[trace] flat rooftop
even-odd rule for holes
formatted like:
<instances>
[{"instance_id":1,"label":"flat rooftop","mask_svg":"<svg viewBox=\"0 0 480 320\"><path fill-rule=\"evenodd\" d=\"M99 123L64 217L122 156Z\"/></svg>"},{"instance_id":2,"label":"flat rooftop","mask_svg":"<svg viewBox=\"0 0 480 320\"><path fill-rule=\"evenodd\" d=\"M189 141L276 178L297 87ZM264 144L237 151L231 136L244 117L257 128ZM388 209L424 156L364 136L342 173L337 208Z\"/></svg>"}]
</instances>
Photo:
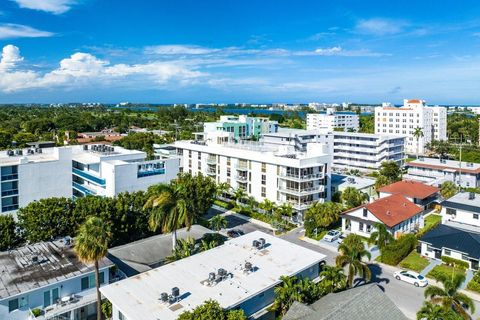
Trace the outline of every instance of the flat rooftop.
<instances>
[{"instance_id":1,"label":"flat rooftop","mask_svg":"<svg viewBox=\"0 0 480 320\"><path fill-rule=\"evenodd\" d=\"M375 185L375 179L363 177L345 175L335 174L332 173L331 177L331 181L332 185L336 186L340 191L348 187L353 187L360 190Z\"/></svg>"},{"instance_id":2,"label":"flat rooftop","mask_svg":"<svg viewBox=\"0 0 480 320\"><path fill-rule=\"evenodd\" d=\"M224 309L232 308L244 301L280 283L279 278L284 275L293 275L314 265L325 259L324 255L259 231L256 231L228 241L223 245L163 266L101 288L102 293L129 319L155 320L160 319L165 320L176 319L182 312L192 309L210 299L216 300ZM218 272L219 268L225 269L232 277L211 286L205 283L211 272ZM162 291L170 294L172 287L179 287L181 301L170 305L163 303L160 299ZM265 247L260 250L252 247L252 241L263 237L266 241ZM244 273L243 267L248 260L252 264L253 272Z\"/></svg>"},{"instance_id":3,"label":"flat rooftop","mask_svg":"<svg viewBox=\"0 0 480 320\"><path fill-rule=\"evenodd\" d=\"M88 265L81 262L77 259L72 247L66 244L65 240L57 240L57 241L37 243L15 249L10 251L0 252L0 300L28 291L56 283L94 271L93 265ZM103 259L100 263L100 268L104 268L114 264L108 259Z\"/></svg>"},{"instance_id":4,"label":"flat rooftop","mask_svg":"<svg viewBox=\"0 0 480 320\"><path fill-rule=\"evenodd\" d=\"M28 150L33 150L29 148L18 148L9 150L15 153L13 155L8 155L8 150L0 151L0 166L4 166L17 165L21 163L36 162L34 163L41 162L45 162L58 160L58 154L54 153L55 148L48 148L42 149L41 153L37 152L30 154L29 155ZM18 150L22 150L22 156L16 153Z\"/></svg>"},{"instance_id":5,"label":"flat rooftop","mask_svg":"<svg viewBox=\"0 0 480 320\"><path fill-rule=\"evenodd\" d=\"M443 159L441 160L437 158L428 158L420 158L407 163L406 166L421 167L442 170L447 170L449 169L456 172L461 170L462 172L475 173L480 173L480 163L476 163L462 162L460 167L460 162L455 160L447 160Z\"/></svg>"},{"instance_id":6,"label":"flat rooftop","mask_svg":"<svg viewBox=\"0 0 480 320\"><path fill-rule=\"evenodd\" d=\"M460 192L452 197L447 199L440 204L443 206L449 208L457 209L467 211L473 212L480 213L480 195L475 193L473 199L470 198L470 192Z\"/></svg>"}]
</instances>

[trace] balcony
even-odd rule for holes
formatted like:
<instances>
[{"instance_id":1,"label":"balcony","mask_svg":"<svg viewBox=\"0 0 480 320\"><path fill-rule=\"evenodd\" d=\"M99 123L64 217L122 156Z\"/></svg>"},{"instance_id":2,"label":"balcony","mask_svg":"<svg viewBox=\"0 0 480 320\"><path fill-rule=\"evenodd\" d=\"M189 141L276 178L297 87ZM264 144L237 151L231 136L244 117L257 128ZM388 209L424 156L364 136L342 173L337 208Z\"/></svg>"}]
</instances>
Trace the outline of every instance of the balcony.
<instances>
[{"instance_id":1,"label":"balcony","mask_svg":"<svg viewBox=\"0 0 480 320\"><path fill-rule=\"evenodd\" d=\"M247 171L248 169L248 164L247 162L243 162L239 161L236 165L235 168L240 171Z\"/></svg>"},{"instance_id":2,"label":"balcony","mask_svg":"<svg viewBox=\"0 0 480 320\"><path fill-rule=\"evenodd\" d=\"M297 175L289 173L283 173L279 175L280 178L286 180L296 181L300 182L309 181L321 179L323 178L323 173L310 174L306 175Z\"/></svg>"},{"instance_id":3,"label":"balcony","mask_svg":"<svg viewBox=\"0 0 480 320\"><path fill-rule=\"evenodd\" d=\"M1 176L1 181L4 182L2 181L18 180L18 173L13 173L15 174L6 174Z\"/></svg>"},{"instance_id":4,"label":"balcony","mask_svg":"<svg viewBox=\"0 0 480 320\"><path fill-rule=\"evenodd\" d=\"M216 165L217 161L216 157L214 156L208 156L206 161L208 165L209 164Z\"/></svg>"},{"instance_id":5,"label":"balcony","mask_svg":"<svg viewBox=\"0 0 480 320\"><path fill-rule=\"evenodd\" d=\"M238 181L243 182L247 182L248 179L247 176L237 175L236 174L235 179Z\"/></svg>"},{"instance_id":6,"label":"balcony","mask_svg":"<svg viewBox=\"0 0 480 320\"><path fill-rule=\"evenodd\" d=\"M73 168L72 171L72 173L82 178L99 185L101 186L105 186L106 182L105 179L100 178L92 175L85 171L80 170L75 168Z\"/></svg>"},{"instance_id":7,"label":"balcony","mask_svg":"<svg viewBox=\"0 0 480 320\"><path fill-rule=\"evenodd\" d=\"M81 192L85 194L86 195L96 195L96 192L87 188L79 183L73 182L72 185L72 187Z\"/></svg>"},{"instance_id":8,"label":"balcony","mask_svg":"<svg viewBox=\"0 0 480 320\"><path fill-rule=\"evenodd\" d=\"M16 210L20 207L19 206L18 204L11 204L13 205L2 206L2 212L13 211L11 210Z\"/></svg>"},{"instance_id":9,"label":"balcony","mask_svg":"<svg viewBox=\"0 0 480 320\"><path fill-rule=\"evenodd\" d=\"M163 168L157 168L155 169L141 170L137 172L137 178L140 178L149 176L165 174L165 169Z\"/></svg>"},{"instance_id":10,"label":"balcony","mask_svg":"<svg viewBox=\"0 0 480 320\"><path fill-rule=\"evenodd\" d=\"M94 288L81 293L69 296L63 297L56 303L44 309L44 314L39 318L42 319L48 320L61 319L76 319L80 312L79 308L87 306L96 302L96 294ZM73 318L72 315L73 312Z\"/></svg>"},{"instance_id":11,"label":"balcony","mask_svg":"<svg viewBox=\"0 0 480 320\"><path fill-rule=\"evenodd\" d=\"M317 201L308 201L302 202L292 201L288 201L286 202L290 203L295 210L302 211L308 209L312 204L316 202Z\"/></svg>"},{"instance_id":12,"label":"balcony","mask_svg":"<svg viewBox=\"0 0 480 320\"><path fill-rule=\"evenodd\" d=\"M210 169L207 169L206 174L210 176L216 176L216 170L212 169L214 170Z\"/></svg>"},{"instance_id":13,"label":"balcony","mask_svg":"<svg viewBox=\"0 0 480 320\"><path fill-rule=\"evenodd\" d=\"M309 187L310 188L295 189L281 186L279 189L280 192L294 195L298 196L302 196L307 195L319 193L324 191L324 187L322 184L321 186Z\"/></svg>"}]
</instances>

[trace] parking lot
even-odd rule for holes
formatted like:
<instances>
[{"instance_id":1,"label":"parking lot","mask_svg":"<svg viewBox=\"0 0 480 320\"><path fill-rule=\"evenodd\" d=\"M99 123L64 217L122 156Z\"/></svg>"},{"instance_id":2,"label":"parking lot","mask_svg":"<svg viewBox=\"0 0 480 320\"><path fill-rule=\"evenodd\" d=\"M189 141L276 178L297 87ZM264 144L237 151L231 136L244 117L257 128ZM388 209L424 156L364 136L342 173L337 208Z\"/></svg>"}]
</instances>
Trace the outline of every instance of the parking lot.
<instances>
[{"instance_id":1,"label":"parking lot","mask_svg":"<svg viewBox=\"0 0 480 320\"><path fill-rule=\"evenodd\" d=\"M220 231L226 232L230 230L239 230L245 234L250 233L257 230L269 234L274 233L268 229L253 223L247 221L233 215L226 214L225 217L227 221L227 228ZM224 212L213 208L210 208L207 215L205 218L209 219L217 214L224 214Z\"/></svg>"}]
</instances>

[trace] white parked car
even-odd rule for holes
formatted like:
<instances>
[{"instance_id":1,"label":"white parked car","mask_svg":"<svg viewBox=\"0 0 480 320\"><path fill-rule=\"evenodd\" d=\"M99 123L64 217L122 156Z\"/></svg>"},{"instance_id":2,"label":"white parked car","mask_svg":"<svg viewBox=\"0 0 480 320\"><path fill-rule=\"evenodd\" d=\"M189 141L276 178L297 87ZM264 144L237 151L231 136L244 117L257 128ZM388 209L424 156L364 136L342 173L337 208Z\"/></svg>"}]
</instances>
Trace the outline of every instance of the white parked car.
<instances>
[{"instance_id":1,"label":"white parked car","mask_svg":"<svg viewBox=\"0 0 480 320\"><path fill-rule=\"evenodd\" d=\"M398 280L401 280L412 284L417 287L424 287L428 285L428 282L425 277L415 272L411 271L404 270L402 271L398 271L394 273L394 277Z\"/></svg>"},{"instance_id":2,"label":"white parked car","mask_svg":"<svg viewBox=\"0 0 480 320\"><path fill-rule=\"evenodd\" d=\"M330 242L332 242L336 240L340 237L341 233L340 231L336 230L330 230L323 238L323 240Z\"/></svg>"}]
</instances>

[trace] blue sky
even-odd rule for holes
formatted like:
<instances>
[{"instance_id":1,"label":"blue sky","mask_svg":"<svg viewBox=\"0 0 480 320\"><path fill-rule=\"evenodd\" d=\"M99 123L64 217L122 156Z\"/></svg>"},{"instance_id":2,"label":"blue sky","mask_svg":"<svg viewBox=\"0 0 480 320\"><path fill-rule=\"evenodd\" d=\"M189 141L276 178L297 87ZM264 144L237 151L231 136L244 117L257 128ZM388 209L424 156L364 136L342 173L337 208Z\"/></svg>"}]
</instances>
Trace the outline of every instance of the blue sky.
<instances>
[{"instance_id":1,"label":"blue sky","mask_svg":"<svg viewBox=\"0 0 480 320\"><path fill-rule=\"evenodd\" d=\"M0 47L3 51L0 63L0 103L13 102L169 102L334 102L350 101L369 103L387 101L398 103L404 98L422 98L431 103L480 104L480 3L476 1L320 1L246 0L230 1L136 0L0 0Z\"/></svg>"}]
</instances>

